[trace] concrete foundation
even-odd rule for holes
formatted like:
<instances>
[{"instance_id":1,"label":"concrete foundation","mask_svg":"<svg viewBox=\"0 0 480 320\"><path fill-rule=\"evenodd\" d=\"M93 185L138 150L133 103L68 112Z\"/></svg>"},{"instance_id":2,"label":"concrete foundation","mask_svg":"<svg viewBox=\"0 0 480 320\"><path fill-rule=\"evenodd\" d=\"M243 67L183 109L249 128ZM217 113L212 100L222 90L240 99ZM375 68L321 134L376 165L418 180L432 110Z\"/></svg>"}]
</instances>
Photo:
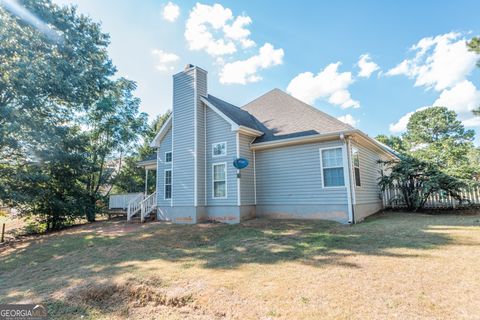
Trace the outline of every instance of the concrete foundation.
<instances>
[{"instance_id":1,"label":"concrete foundation","mask_svg":"<svg viewBox=\"0 0 480 320\"><path fill-rule=\"evenodd\" d=\"M348 223L348 209L346 204L331 204L329 205L255 205L234 206L180 207L159 207L157 211L157 219L182 224L193 224L210 220L230 224L235 224L245 220L252 219L256 217L263 217L275 219L312 219L331 220L346 224ZM375 203L359 204L354 205L355 222L359 222L365 219L366 217L382 210L383 206L381 202L373 202Z\"/></svg>"},{"instance_id":2,"label":"concrete foundation","mask_svg":"<svg viewBox=\"0 0 480 320\"><path fill-rule=\"evenodd\" d=\"M331 220L346 224L348 221L348 208L346 204L340 204L336 205L256 205L256 217L264 217L278 219L316 219Z\"/></svg>"},{"instance_id":3,"label":"concrete foundation","mask_svg":"<svg viewBox=\"0 0 480 320\"><path fill-rule=\"evenodd\" d=\"M219 206L197 207L192 207L159 207L157 211L157 219L163 221L170 221L181 224L193 224L210 220L230 224L234 224L244 220L250 219L255 217L255 206Z\"/></svg>"},{"instance_id":4,"label":"concrete foundation","mask_svg":"<svg viewBox=\"0 0 480 320\"><path fill-rule=\"evenodd\" d=\"M373 203L358 204L354 205L354 214L355 222L359 222L363 220L367 217L380 211L383 210L383 206L382 202L371 202Z\"/></svg>"}]
</instances>

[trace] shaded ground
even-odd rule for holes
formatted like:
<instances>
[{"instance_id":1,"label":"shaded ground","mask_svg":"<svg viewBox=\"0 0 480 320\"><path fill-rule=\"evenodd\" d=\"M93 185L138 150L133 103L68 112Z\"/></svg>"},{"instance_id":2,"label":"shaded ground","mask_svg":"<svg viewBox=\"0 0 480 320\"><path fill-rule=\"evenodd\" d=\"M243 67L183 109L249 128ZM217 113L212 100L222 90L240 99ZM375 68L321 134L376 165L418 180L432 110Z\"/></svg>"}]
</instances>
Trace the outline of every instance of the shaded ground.
<instances>
[{"instance_id":1,"label":"shaded ground","mask_svg":"<svg viewBox=\"0 0 480 320\"><path fill-rule=\"evenodd\" d=\"M254 220L238 225L205 224L199 225L174 225L161 223L131 224L110 221L75 228L25 241L0 249L0 303L38 302L47 304L50 314L56 318L119 319L127 317L135 319L182 318L210 319L214 318L263 319L319 318L336 319L392 319L480 319L480 215L462 216L447 215L435 216L416 214L392 213L372 218L361 224L346 226L324 221Z\"/></svg>"},{"instance_id":2,"label":"shaded ground","mask_svg":"<svg viewBox=\"0 0 480 320\"><path fill-rule=\"evenodd\" d=\"M0 210L0 229L4 223L5 224L5 228L4 241L6 242L14 240L16 236L17 236L26 232L24 229L26 225L25 220L21 218L12 217L6 214L4 215L1 214L2 213Z\"/></svg>"}]
</instances>

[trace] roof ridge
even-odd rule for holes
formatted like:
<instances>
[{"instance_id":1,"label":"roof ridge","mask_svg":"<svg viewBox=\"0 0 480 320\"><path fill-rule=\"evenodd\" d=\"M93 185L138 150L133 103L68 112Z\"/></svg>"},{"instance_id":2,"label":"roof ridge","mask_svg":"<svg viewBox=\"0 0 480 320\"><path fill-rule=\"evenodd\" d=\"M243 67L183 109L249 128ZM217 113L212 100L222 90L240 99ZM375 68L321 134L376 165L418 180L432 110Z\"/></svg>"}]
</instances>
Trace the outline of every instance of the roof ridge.
<instances>
[{"instance_id":1,"label":"roof ridge","mask_svg":"<svg viewBox=\"0 0 480 320\"><path fill-rule=\"evenodd\" d=\"M342 121L341 121L327 113L299 99L281 90L280 90L283 94L287 95L292 98L298 101L309 108L329 118L334 121L343 124L341 125L345 125L348 127L352 129L356 129L350 125L345 123Z\"/></svg>"},{"instance_id":2,"label":"roof ridge","mask_svg":"<svg viewBox=\"0 0 480 320\"><path fill-rule=\"evenodd\" d=\"M279 92L284 95L285 95L294 100L299 102L303 105L329 119L335 122L345 126L350 129L355 129L354 127L341 121L325 112L324 112L317 108L301 100L282 90L278 88L274 88L272 89L253 100L252 100L240 108L244 110L244 108L258 100L269 94L273 92Z\"/></svg>"},{"instance_id":3,"label":"roof ridge","mask_svg":"<svg viewBox=\"0 0 480 320\"><path fill-rule=\"evenodd\" d=\"M280 89L278 88L274 88L270 90L261 95L247 103L242 106L241 108L243 111L245 107L250 104L260 99L270 93L275 91L279 91L284 92Z\"/></svg>"}]
</instances>

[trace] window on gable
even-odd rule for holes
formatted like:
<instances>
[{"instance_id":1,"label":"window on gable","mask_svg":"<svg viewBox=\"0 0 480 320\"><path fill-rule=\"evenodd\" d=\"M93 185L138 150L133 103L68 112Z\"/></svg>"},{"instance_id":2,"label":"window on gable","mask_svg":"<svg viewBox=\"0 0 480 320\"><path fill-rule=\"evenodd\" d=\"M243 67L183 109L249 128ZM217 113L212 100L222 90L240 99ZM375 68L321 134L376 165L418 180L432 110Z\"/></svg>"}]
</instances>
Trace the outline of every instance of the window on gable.
<instances>
[{"instance_id":1,"label":"window on gable","mask_svg":"<svg viewBox=\"0 0 480 320\"><path fill-rule=\"evenodd\" d=\"M167 170L165 171L164 182L164 198L167 199L171 199L172 197L172 172L171 170Z\"/></svg>"},{"instance_id":2,"label":"window on gable","mask_svg":"<svg viewBox=\"0 0 480 320\"><path fill-rule=\"evenodd\" d=\"M226 175L226 166L225 162L220 164L213 164L213 198L226 198L227 196Z\"/></svg>"},{"instance_id":3,"label":"window on gable","mask_svg":"<svg viewBox=\"0 0 480 320\"><path fill-rule=\"evenodd\" d=\"M226 156L227 150L226 142L223 142L219 143L214 143L212 146L212 156L215 157Z\"/></svg>"},{"instance_id":4,"label":"window on gable","mask_svg":"<svg viewBox=\"0 0 480 320\"><path fill-rule=\"evenodd\" d=\"M171 163L172 161L172 152L166 152L165 155L165 163Z\"/></svg>"},{"instance_id":5,"label":"window on gable","mask_svg":"<svg viewBox=\"0 0 480 320\"><path fill-rule=\"evenodd\" d=\"M345 186L342 149L340 146L339 148L325 149L321 150L322 169L323 177L323 187L336 187Z\"/></svg>"},{"instance_id":6,"label":"window on gable","mask_svg":"<svg viewBox=\"0 0 480 320\"><path fill-rule=\"evenodd\" d=\"M355 185L360 187L361 185L360 168L359 151L357 148L353 147L352 150L352 158L354 171Z\"/></svg>"}]
</instances>

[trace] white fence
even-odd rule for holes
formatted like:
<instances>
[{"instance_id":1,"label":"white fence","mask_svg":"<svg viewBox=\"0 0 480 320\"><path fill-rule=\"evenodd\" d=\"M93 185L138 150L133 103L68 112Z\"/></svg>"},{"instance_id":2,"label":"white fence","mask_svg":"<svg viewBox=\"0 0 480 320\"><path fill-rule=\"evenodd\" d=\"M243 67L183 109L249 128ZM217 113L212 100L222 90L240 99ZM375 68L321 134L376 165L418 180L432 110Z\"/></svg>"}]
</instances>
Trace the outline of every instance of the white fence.
<instances>
[{"instance_id":1,"label":"white fence","mask_svg":"<svg viewBox=\"0 0 480 320\"><path fill-rule=\"evenodd\" d=\"M128 194L120 194L110 195L109 200L109 209L122 209L126 210L129 203L131 201L143 194L144 193L130 193Z\"/></svg>"},{"instance_id":2,"label":"white fence","mask_svg":"<svg viewBox=\"0 0 480 320\"><path fill-rule=\"evenodd\" d=\"M480 187L469 188L461 192L462 202L448 195L436 193L432 195L428 198L424 208L436 209L434 208L455 208L468 206L475 205L480 205ZM389 208L399 208L406 207L402 200L400 188L395 188L393 189L387 190L383 193L383 197L384 207Z\"/></svg>"}]
</instances>

